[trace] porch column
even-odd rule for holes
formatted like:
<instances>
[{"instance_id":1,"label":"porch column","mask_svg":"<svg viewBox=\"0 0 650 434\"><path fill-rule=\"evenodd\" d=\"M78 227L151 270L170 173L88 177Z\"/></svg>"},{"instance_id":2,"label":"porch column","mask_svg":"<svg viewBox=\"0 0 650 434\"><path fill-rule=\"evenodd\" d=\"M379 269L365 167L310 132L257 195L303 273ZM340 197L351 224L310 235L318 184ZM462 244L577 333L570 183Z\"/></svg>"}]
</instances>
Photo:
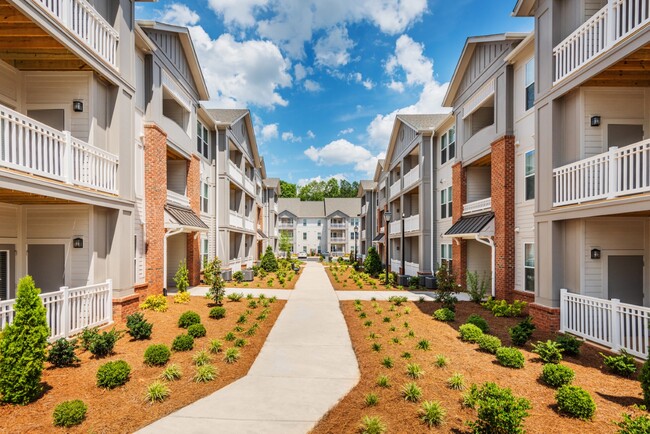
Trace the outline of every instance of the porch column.
<instances>
[{"instance_id":1,"label":"porch column","mask_svg":"<svg viewBox=\"0 0 650 434\"><path fill-rule=\"evenodd\" d=\"M467 200L467 170L462 166L462 162L459 161L452 166L452 221L454 224L462 217L463 207ZM466 287L467 257L467 241L457 238L453 240L452 251L452 272L455 277L457 284L464 288Z\"/></svg>"},{"instance_id":2,"label":"porch column","mask_svg":"<svg viewBox=\"0 0 650 434\"><path fill-rule=\"evenodd\" d=\"M188 163L186 188L190 206L197 216L201 215L200 203L201 199L200 195L201 189L200 164L199 156L193 155ZM200 262L200 238L196 232L187 234L187 255L187 265L189 273L189 282L191 286L197 286L200 282L200 272L202 264Z\"/></svg>"}]
</instances>

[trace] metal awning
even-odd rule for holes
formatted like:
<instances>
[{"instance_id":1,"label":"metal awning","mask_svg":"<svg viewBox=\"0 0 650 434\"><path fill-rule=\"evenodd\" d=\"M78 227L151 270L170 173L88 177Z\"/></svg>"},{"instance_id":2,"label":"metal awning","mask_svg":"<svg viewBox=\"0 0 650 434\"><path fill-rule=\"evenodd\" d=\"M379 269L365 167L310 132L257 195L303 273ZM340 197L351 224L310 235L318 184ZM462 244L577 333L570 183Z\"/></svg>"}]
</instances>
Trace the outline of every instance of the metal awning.
<instances>
[{"instance_id":1,"label":"metal awning","mask_svg":"<svg viewBox=\"0 0 650 434\"><path fill-rule=\"evenodd\" d=\"M266 234L260 229L258 229L257 232L257 239L266 239L268 238Z\"/></svg>"},{"instance_id":2,"label":"metal awning","mask_svg":"<svg viewBox=\"0 0 650 434\"><path fill-rule=\"evenodd\" d=\"M380 233L374 238L372 242L375 243L383 243L384 241L385 235L382 233Z\"/></svg>"},{"instance_id":3,"label":"metal awning","mask_svg":"<svg viewBox=\"0 0 650 434\"><path fill-rule=\"evenodd\" d=\"M165 229L175 229L184 232L207 232L209 228L194 211L188 208L168 204L164 206L165 214Z\"/></svg>"},{"instance_id":4,"label":"metal awning","mask_svg":"<svg viewBox=\"0 0 650 434\"><path fill-rule=\"evenodd\" d=\"M469 216L464 216L454 224L452 226L443 236L446 238L469 238L474 239L477 235L481 237L490 237L494 235L494 212L488 212Z\"/></svg>"}]
</instances>

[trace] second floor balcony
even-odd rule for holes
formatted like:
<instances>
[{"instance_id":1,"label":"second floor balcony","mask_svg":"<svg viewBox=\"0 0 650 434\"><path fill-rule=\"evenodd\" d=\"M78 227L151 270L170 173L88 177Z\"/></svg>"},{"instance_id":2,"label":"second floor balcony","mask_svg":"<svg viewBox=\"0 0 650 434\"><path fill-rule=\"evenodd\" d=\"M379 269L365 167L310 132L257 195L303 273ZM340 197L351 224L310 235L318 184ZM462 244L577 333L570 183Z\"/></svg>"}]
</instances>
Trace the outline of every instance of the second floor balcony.
<instances>
[{"instance_id":1,"label":"second floor balcony","mask_svg":"<svg viewBox=\"0 0 650 434\"><path fill-rule=\"evenodd\" d=\"M331 229L346 229L347 226L346 223L342 222L331 222L329 226L330 226Z\"/></svg>"},{"instance_id":2,"label":"second floor balcony","mask_svg":"<svg viewBox=\"0 0 650 434\"><path fill-rule=\"evenodd\" d=\"M396 182L391 185L389 191L390 191L389 196L391 198L395 197L401 190L401 183L399 179Z\"/></svg>"},{"instance_id":3,"label":"second floor balcony","mask_svg":"<svg viewBox=\"0 0 650 434\"><path fill-rule=\"evenodd\" d=\"M281 220L278 224L278 228L281 229L293 229L295 225L295 222L293 221Z\"/></svg>"},{"instance_id":4,"label":"second floor balcony","mask_svg":"<svg viewBox=\"0 0 650 434\"><path fill-rule=\"evenodd\" d=\"M491 197L486 198L464 204L463 207L463 215L466 215L489 211L492 209L492 202Z\"/></svg>"},{"instance_id":5,"label":"second floor balcony","mask_svg":"<svg viewBox=\"0 0 650 434\"><path fill-rule=\"evenodd\" d=\"M417 182L420 178L420 170L419 165L417 165L411 169L404 177L404 183L403 188L404 190L408 188Z\"/></svg>"}]
</instances>

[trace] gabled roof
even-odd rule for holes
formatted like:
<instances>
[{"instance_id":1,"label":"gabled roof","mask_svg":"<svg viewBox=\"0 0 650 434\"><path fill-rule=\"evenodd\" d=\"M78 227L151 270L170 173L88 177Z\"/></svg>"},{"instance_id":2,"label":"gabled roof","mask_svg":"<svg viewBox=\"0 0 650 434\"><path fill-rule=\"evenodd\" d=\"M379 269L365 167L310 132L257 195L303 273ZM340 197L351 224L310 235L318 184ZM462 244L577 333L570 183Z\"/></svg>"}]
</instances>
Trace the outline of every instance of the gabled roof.
<instances>
[{"instance_id":1,"label":"gabled roof","mask_svg":"<svg viewBox=\"0 0 650 434\"><path fill-rule=\"evenodd\" d=\"M263 180L263 183L266 188L270 188L276 190L280 189L280 179L278 178L267 178Z\"/></svg>"},{"instance_id":2,"label":"gabled roof","mask_svg":"<svg viewBox=\"0 0 650 434\"><path fill-rule=\"evenodd\" d=\"M460 85L470 62L475 49L478 44L511 40L523 40L529 33L504 33L500 34L479 36L468 37L465 44L453 75L448 87L447 92L443 100L443 107L452 107Z\"/></svg>"},{"instance_id":3,"label":"gabled roof","mask_svg":"<svg viewBox=\"0 0 650 434\"><path fill-rule=\"evenodd\" d=\"M357 197L361 197L366 191L373 191L377 188L377 183L371 180L360 180L359 185Z\"/></svg>"},{"instance_id":4,"label":"gabled roof","mask_svg":"<svg viewBox=\"0 0 650 434\"><path fill-rule=\"evenodd\" d=\"M451 114L397 114L395 119L386 154L385 162L390 162L394 151L401 124L404 124L415 131L419 134L426 132L430 132L433 133L437 127L445 121Z\"/></svg>"},{"instance_id":5,"label":"gabled roof","mask_svg":"<svg viewBox=\"0 0 650 434\"><path fill-rule=\"evenodd\" d=\"M349 217L356 217L360 214L361 210L361 202L360 198L325 198L324 200L326 217L334 214L339 211Z\"/></svg>"},{"instance_id":6,"label":"gabled roof","mask_svg":"<svg viewBox=\"0 0 650 434\"><path fill-rule=\"evenodd\" d=\"M529 17L534 15L535 0L518 0L512 12L512 16L523 17Z\"/></svg>"},{"instance_id":7,"label":"gabled roof","mask_svg":"<svg viewBox=\"0 0 650 434\"><path fill-rule=\"evenodd\" d=\"M325 218L325 207L323 201L307 201L303 202L298 198L280 198L278 201L278 205L279 215L283 212L288 212L297 217L298 218Z\"/></svg>"},{"instance_id":8,"label":"gabled roof","mask_svg":"<svg viewBox=\"0 0 650 434\"><path fill-rule=\"evenodd\" d=\"M379 159L376 166L375 171L373 178L374 182L378 182L385 165L385 159Z\"/></svg>"},{"instance_id":9,"label":"gabled roof","mask_svg":"<svg viewBox=\"0 0 650 434\"><path fill-rule=\"evenodd\" d=\"M217 127L230 127L241 120L246 124L248 135L250 142L249 144L251 148L256 168L261 169L263 163L260 157L251 116L249 109L208 109L207 111L217 125Z\"/></svg>"}]
</instances>

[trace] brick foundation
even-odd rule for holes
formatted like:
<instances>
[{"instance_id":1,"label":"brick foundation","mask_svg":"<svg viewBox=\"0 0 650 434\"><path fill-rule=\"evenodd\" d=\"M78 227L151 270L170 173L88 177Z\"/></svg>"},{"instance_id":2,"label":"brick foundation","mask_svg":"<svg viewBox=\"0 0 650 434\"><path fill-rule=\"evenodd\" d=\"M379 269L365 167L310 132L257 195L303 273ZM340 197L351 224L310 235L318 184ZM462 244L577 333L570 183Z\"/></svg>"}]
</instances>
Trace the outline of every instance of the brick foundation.
<instances>
[{"instance_id":1,"label":"brick foundation","mask_svg":"<svg viewBox=\"0 0 650 434\"><path fill-rule=\"evenodd\" d=\"M135 293L118 299L112 299L113 311L113 315L114 321L126 321L126 317L138 311L139 310L140 298L139 294Z\"/></svg>"},{"instance_id":2,"label":"brick foundation","mask_svg":"<svg viewBox=\"0 0 650 434\"><path fill-rule=\"evenodd\" d=\"M467 174L466 169L462 167L462 162L456 162L452 168L452 222L455 223L462 217L463 207L467 200ZM454 239L452 249L452 272L455 277L457 284L464 288L466 287L467 255L467 240Z\"/></svg>"},{"instance_id":3,"label":"brick foundation","mask_svg":"<svg viewBox=\"0 0 650 434\"><path fill-rule=\"evenodd\" d=\"M146 283L142 284L139 284L134 286L134 291L138 296L140 301L143 302L146 298L148 294L148 291L149 285Z\"/></svg>"},{"instance_id":4,"label":"brick foundation","mask_svg":"<svg viewBox=\"0 0 650 434\"><path fill-rule=\"evenodd\" d=\"M533 322L537 328L539 330L547 332L557 332L560 328L560 308L552 308L534 303L533 303L528 306L529 314L533 318Z\"/></svg>"},{"instance_id":5,"label":"brick foundation","mask_svg":"<svg viewBox=\"0 0 650 434\"><path fill-rule=\"evenodd\" d=\"M200 167L200 158L194 154L188 163L187 178L187 194L191 209L195 212L197 216L201 216L200 203L200 192L201 188ZM200 257L200 237L195 236L195 233L189 233L187 236L187 265L189 273L189 281L191 286L197 286L200 282L200 272L201 268Z\"/></svg>"}]
</instances>

